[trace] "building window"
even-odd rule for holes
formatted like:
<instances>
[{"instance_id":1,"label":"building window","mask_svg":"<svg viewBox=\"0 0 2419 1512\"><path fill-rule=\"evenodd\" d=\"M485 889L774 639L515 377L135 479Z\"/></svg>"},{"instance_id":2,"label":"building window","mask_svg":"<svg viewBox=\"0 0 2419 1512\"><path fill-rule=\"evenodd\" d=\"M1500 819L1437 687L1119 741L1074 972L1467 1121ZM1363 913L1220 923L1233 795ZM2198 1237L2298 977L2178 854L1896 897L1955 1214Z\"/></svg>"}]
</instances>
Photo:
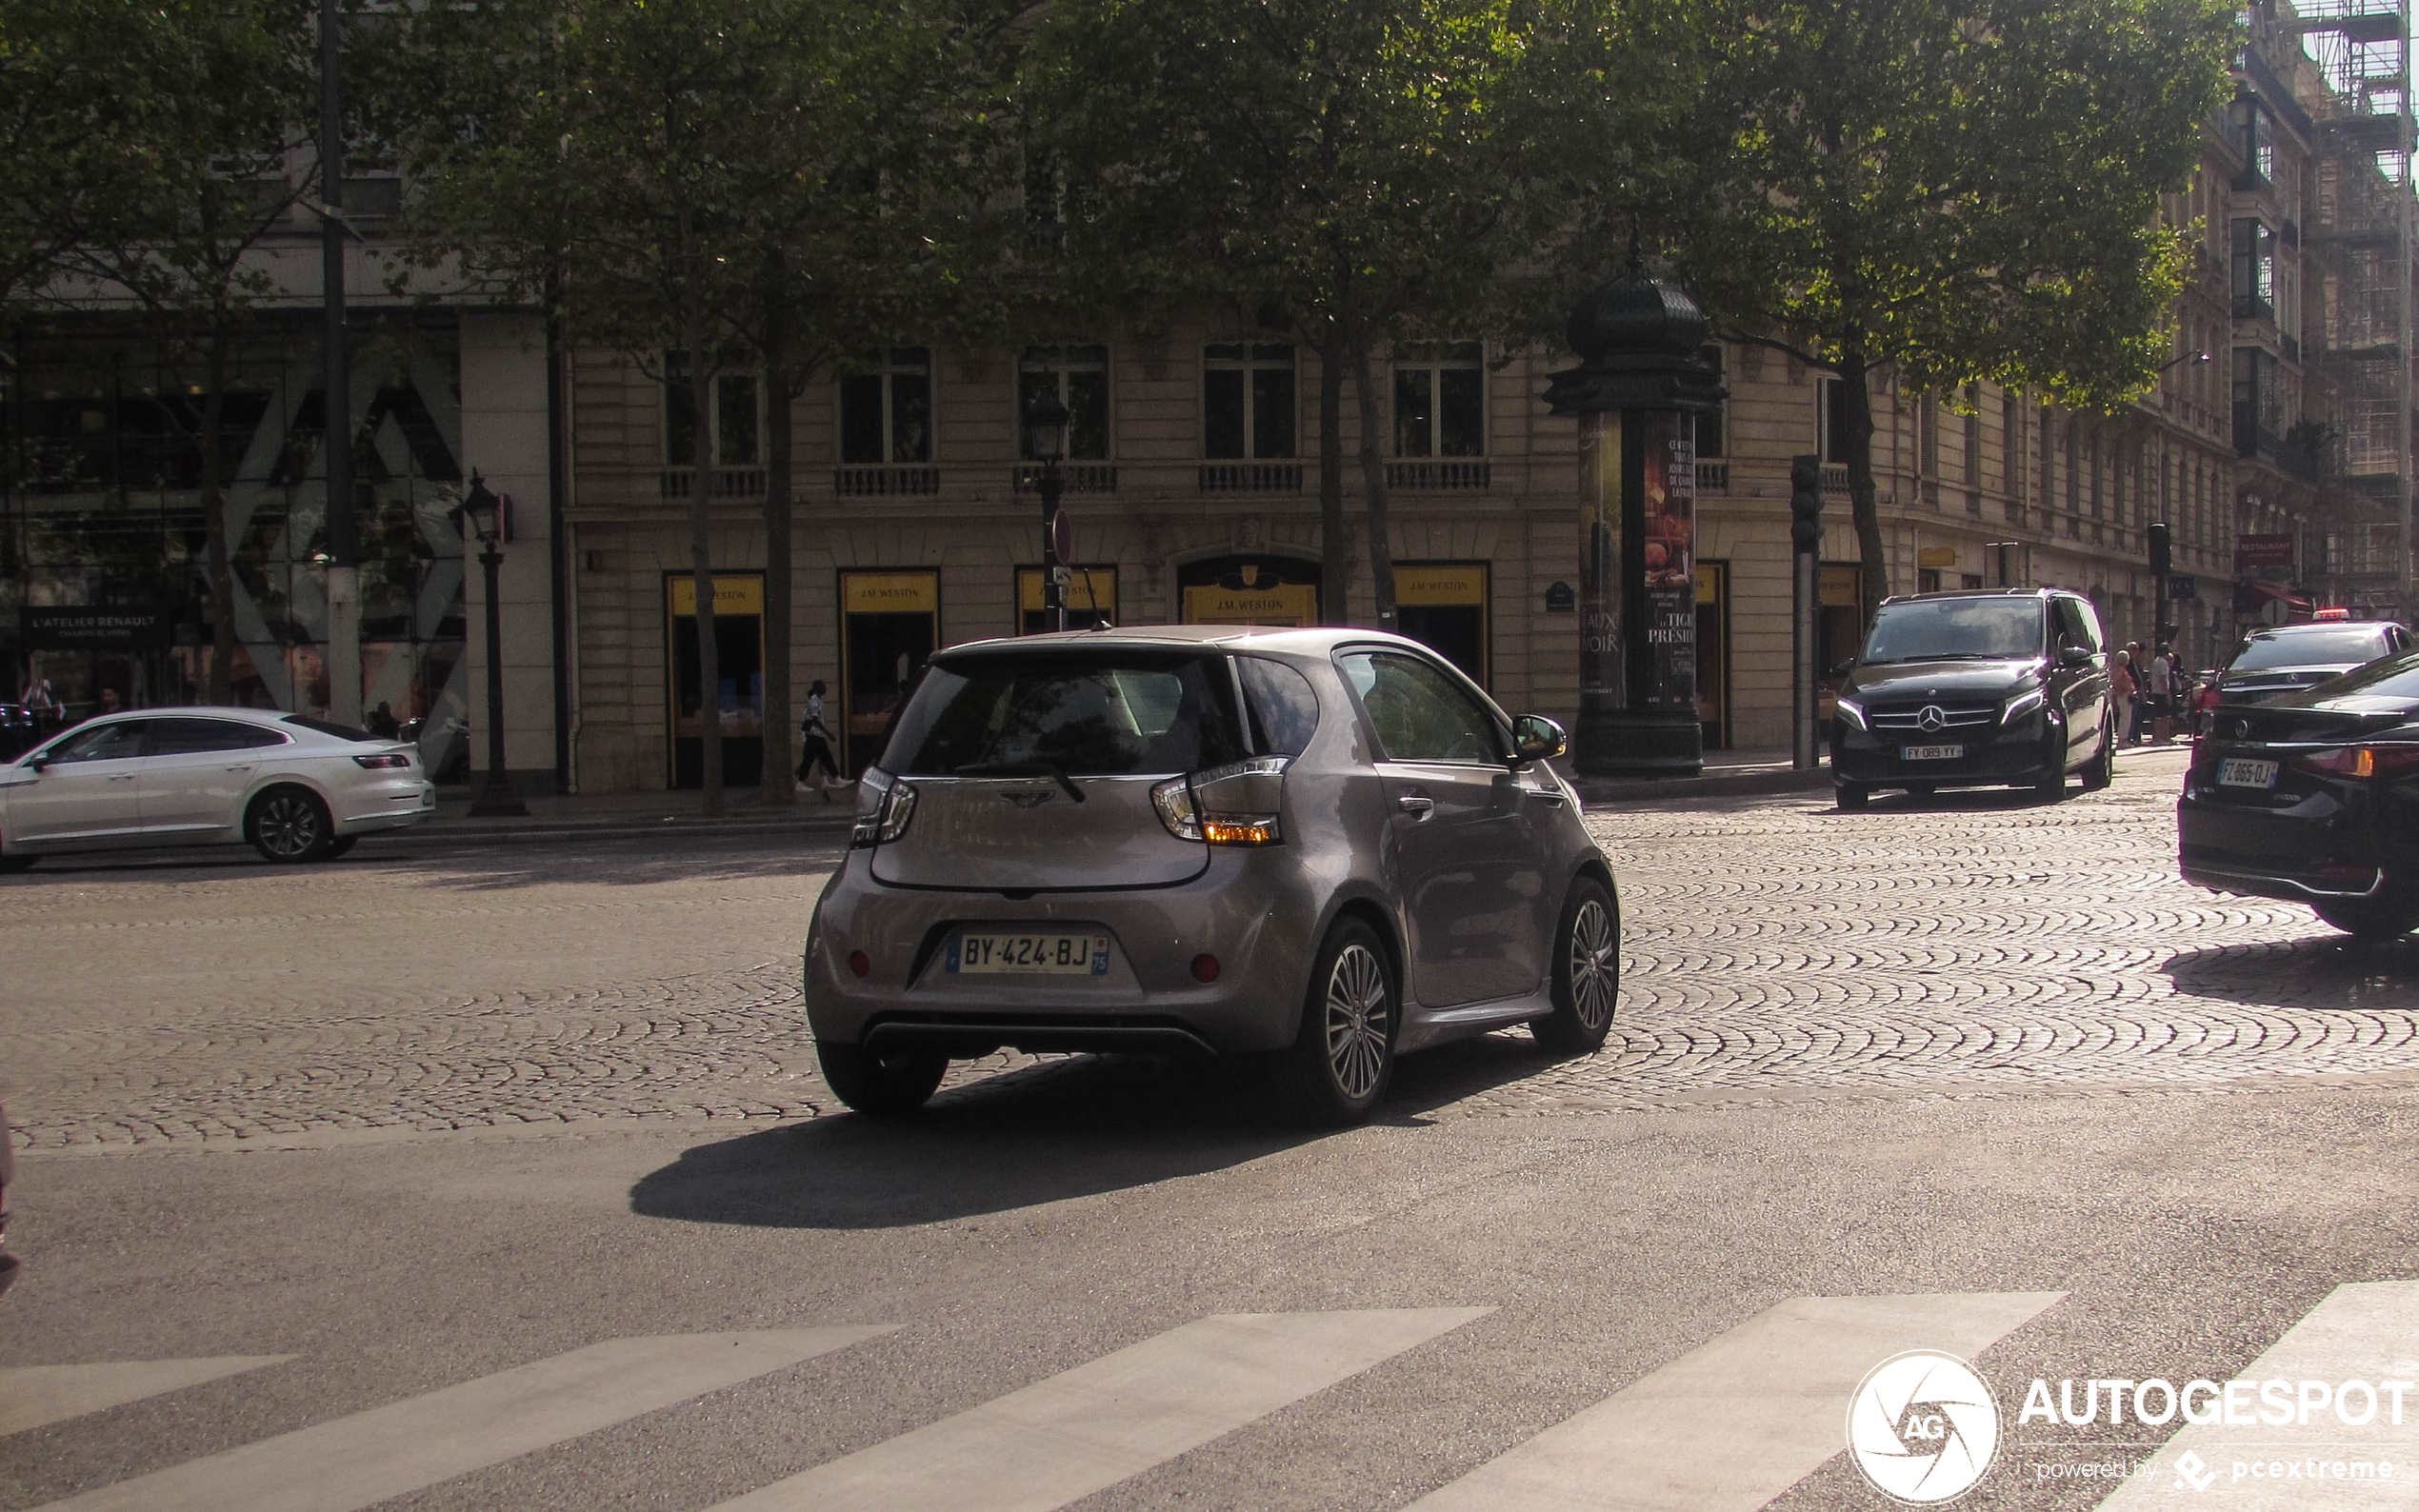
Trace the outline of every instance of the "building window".
<instances>
[{"instance_id":1,"label":"building window","mask_svg":"<svg viewBox=\"0 0 2419 1512\"><path fill-rule=\"evenodd\" d=\"M2233 363L2232 428L2235 449L2240 456L2273 455L2281 448L2283 409L2279 388L2277 357L2255 347L2235 349Z\"/></svg>"},{"instance_id":2,"label":"building window","mask_svg":"<svg viewBox=\"0 0 2419 1512\"><path fill-rule=\"evenodd\" d=\"M709 390L711 454L717 467L751 467L760 465L762 424L760 406L761 387L754 373L725 373L711 379ZM686 352L670 351L665 357L665 447L667 467L680 468L693 465L697 436L693 396Z\"/></svg>"},{"instance_id":3,"label":"building window","mask_svg":"<svg viewBox=\"0 0 2419 1512\"><path fill-rule=\"evenodd\" d=\"M1395 455L1407 458L1483 456L1486 452L1486 378L1480 343L1461 343L1398 348L1393 362L1393 389Z\"/></svg>"},{"instance_id":4,"label":"building window","mask_svg":"<svg viewBox=\"0 0 2419 1512\"><path fill-rule=\"evenodd\" d=\"M1821 389L1823 414L1821 420L1822 460L1827 463L1845 463L1850 451L1850 419L1847 401L1845 381L1835 376L1824 380Z\"/></svg>"},{"instance_id":5,"label":"building window","mask_svg":"<svg viewBox=\"0 0 2419 1512\"><path fill-rule=\"evenodd\" d=\"M1287 344L1215 344L1205 347L1204 397L1204 456L1211 459L1290 458L1297 455L1294 350Z\"/></svg>"},{"instance_id":6,"label":"building window","mask_svg":"<svg viewBox=\"0 0 2419 1512\"><path fill-rule=\"evenodd\" d=\"M2275 314L2275 280L2274 233L2257 218L2237 218L2233 223L2232 270L2233 314L2236 319L2273 319Z\"/></svg>"},{"instance_id":7,"label":"building window","mask_svg":"<svg viewBox=\"0 0 2419 1512\"><path fill-rule=\"evenodd\" d=\"M1978 388L1969 386L1966 394L1966 411L1962 417L1962 431L1961 450L1962 480L1970 490L1983 487L1982 458L1983 454L1981 403Z\"/></svg>"},{"instance_id":8,"label":"building window","mask_svg":"<svg viewBox=\"0 0 2419 1512\"><path fill-rule=\"evenodd\" d=\"M1099 461L1108 459L1110 443L1110 395L1107 346L1089 345L1028 348L1019 363L1017 397L1018 410L1018 456L1032 461L1030 428L1021 422L1045 395L1054 396L1069 411L1065 457L1071 461Z\"/></svg>"},{"instance_id":9,"label":"building window","mask_svg":"<svg viewBox=\"0 0 2419 1512\"><path fill-rule=\"evenodd\" d=\"M2275 175L2275 129L2273 118L2258 101L2244 97L2235 101L2232 107L2231 133L2233 144L2243 156L2245 166L2243 177L2236 182L2236 189L2254 189L2272 182Z\"/></svg>"},{"instance_id":10,"label":"building window","mask_svg":"<svg viewBox=\"0 0 2419 1512\"><path fill-rule=\"evenodd\" d=\"M2024 453L2022 406L2013 392L2004 392L2002 398L2002 481L2005 491L2014 499L2021 500L2027 495L2022 465Z\"/></svg>"},{"instance_id":11,"label":"building window","mask_svg":"<svg viewBox=\"0 0 2419 1512\"><path fill-rule=\"evenodd\" d=\"M854 371L838 379L842 464L930 463L932 455L932 392L930 350L924 348L891 348L861 361Z\"/></svg>"}]
</instances>

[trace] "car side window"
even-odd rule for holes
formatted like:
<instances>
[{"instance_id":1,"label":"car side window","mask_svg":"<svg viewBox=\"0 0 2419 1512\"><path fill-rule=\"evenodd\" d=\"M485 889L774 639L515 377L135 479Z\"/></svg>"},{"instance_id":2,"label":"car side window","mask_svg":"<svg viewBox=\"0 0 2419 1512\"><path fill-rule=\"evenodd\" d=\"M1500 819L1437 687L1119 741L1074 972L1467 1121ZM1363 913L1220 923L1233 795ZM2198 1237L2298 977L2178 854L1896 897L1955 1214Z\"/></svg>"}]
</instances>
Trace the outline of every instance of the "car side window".
<instances>
[{"instance_id":1,"label":"car side window","mask_svg":"<svg viewBox=\"0 0 2419 1512\"><path fill-rule=\"evenodd\" d=\"M1389 759L1494 766L1505 759L1495 723L1484 708L1440 670L1419 658L1393 652L1354 650L1345 652L1337 659L1369 717L1385 756Z\"/></svg>"},{"instance_id":2,"label":"car side window","mask_svg":"<svg viewBox=\"0 0 2419 1512\"><path fill-rule=\"evenodd\" d=\"M144 754L144 738L149 721L136 720L120 722L72 733L46 753L47 760L52 763L71 763L130 758Z\"/></svg>"},{"instance_id":3,"label":"car side window","mask_svg":"<svg viewBox=\"0 0 2419 1512\"><path fill-rule=\"evenodd\" d=\"M274 731L232 721L204 718L173 718L152 721L149 755L164 755L242 750L285 744L284 738Z\"/></svg>"},{"instance_id":4,"label":"car side window","mask_svg":"<svg viewBox=\"0 0 2419 1512\"><path fill-rule=\"evenodd\" d=\"M1251 721L1255 747L1263 753L1297 756L1307 747L1319 721L1317 694L1309 680L1294 667L1269 658L1245 655L1234 658Z\"/></svg>"},{"instance_id":5,"label":"car side window","mask_svg":"<svg viewBox=\"0 0 2419 1512\"><path fill-rule=\"evenodd\" d=\"M2060 647L2074 647L2096 650L2096 644L2088 629L2075 601L2062 598L2052 601L2057 644Z\"/></svg>"}]
</instances>

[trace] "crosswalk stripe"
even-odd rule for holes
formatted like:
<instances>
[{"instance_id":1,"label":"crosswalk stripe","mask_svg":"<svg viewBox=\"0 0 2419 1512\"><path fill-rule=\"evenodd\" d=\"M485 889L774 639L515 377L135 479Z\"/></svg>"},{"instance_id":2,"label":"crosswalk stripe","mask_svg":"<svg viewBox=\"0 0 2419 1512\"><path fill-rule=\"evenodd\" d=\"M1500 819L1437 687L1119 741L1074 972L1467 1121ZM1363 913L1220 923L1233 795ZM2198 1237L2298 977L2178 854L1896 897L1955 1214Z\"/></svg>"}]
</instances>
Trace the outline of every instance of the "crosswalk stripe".
<instances>
[{"instance_id":1,"label":"crosswalk stripe","mask_svg":"<svg viewBox=\"0 0 2419 1512\"><path fill-rule=\"evenodd\" d=\"M1215 1316L1173 1329L1002 1397L720 1504L716 1512L1049 1512L1161 1463L1492 1311L1489 1308L1434 1308Z\"/></svg>"},{"instance_id":2,"label":"crosswalk stripe","mask_svg":"<svg viewBox=\"0 0 2419 1512\"><path fill-rule=\"evenodd\" d=\"M214 1380L288 1362L296 1356L274 1355L181 1359L0 1368L0 1436L10 1435Z\"/></svg>"},{"instance_id":3,"label":"crosswalk stripe","mask_svg":"<svg viewBox=\"0 0 2419 1512\"><path fill-rule=\"evenodd\" d=\"M1420 1500L1410 1512L1746 1512L1782 1493L1846 1448L1845 1426L1849 1398L1865 1374L1890 1355L1923 1347L1971 1357L2056 1303L2064 1292L1798 1298L1778 1304Z\"/></svg>"},{"instance_id":4,"label":"crosswalk stripe","mask_svg":"<svg viewBox=\"0 0 2419 1512\"><path fill-rule=\"evenodd\" d=\"M884 1324L631 1338L610 1341L126 1481L50 1504L38 1512L348 1512L417 1490L890 1331Z\"/></svg>"},{"instance_id":5,"label":"crosswalk stripe","mask_svg":"<svg viewBox=\"0 0 2419 1512\"><path fill-rule=\"evenodd\" d=\"M2189 1450L2199 1458L2198 1477L2216 1476L2189 1488L2217 1492L2229 1512L2290 1512L2336 1507L2419 1507L2419 1391L2406 1391L2401 1423L2392 1422L2391 1395L2376 1388L2385 1380L2419 1381L2419 1282L2400 1281L2340 1284L2254 1361L2233 1373L2238 1381L2291 1381L2295 1398L2301 1382L2368 1382L2377 1408L2368 1424L2347 1425L2330 1404L2317 1405L2307 1423L2187 1424L2155 1454L2153 1466L2132 1477L2099 1504L2104 1512L2178 1504L2179 1462ZM2331 1471L2307 1472L2312 1459L2324 1464L2387 1462L2391 1475L2374 1482L2337 1478ZM2061 1429L2059 1439L2100 1431L2128 1439L2152 1438L2159 1429ZM2250 1465L2290 1467L2296 1472L2279 1480L2250 1473ZM2245 1405L2254 1417L2264 1405L2255 1389ZM2120 1458L2076 1451L2081 1458Z\"/></svg>"}]
</instances>

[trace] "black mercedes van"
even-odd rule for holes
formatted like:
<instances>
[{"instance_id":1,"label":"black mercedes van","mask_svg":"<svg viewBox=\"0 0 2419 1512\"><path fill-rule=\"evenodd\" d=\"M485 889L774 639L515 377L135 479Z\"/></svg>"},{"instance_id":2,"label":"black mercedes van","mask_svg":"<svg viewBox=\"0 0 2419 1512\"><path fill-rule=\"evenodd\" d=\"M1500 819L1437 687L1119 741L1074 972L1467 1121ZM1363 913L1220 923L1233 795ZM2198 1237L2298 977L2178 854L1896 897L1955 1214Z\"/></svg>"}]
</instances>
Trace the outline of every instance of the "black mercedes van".
<instances>
[{"instance_id":1,"label":"black mercedes van","mask_svg":"<svg viewBox=\"0 0 2419 1512\"><path fill-rule=\"evenodd\" d=\"M2035 787L2051 802L2063 796L2068 773L2079 770L2087 790L2109 785L2117 730L2101 626L2088 598L2058 589L1943 591L1888 599L1882 606L1838 696L1829 745L1837 801L1841 808L1861 807L1876 788L1898 787L1921 796L1940 787L2005 785Z\"/></svg>"}]
</instances>

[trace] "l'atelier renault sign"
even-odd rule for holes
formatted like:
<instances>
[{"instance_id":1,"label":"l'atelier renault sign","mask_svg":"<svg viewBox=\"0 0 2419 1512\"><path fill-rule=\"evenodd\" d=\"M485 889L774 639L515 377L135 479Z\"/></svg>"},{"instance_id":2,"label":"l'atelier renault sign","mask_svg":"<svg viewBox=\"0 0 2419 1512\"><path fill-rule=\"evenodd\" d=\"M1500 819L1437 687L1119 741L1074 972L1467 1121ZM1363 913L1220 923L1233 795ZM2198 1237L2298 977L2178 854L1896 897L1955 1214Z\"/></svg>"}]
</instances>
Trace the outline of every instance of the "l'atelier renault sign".
<instances>
[{"instance_id":1,"label":"l'atelier renault sign","mask_svg":"<svg viewBox=\"0 0 2419 1512\"><path fill-rule=\"evenodd\" d=\"M36 649L132 648L168 646L173 631L170 615L146 610L87 607L30 607L21 609L21 629L24 646Z\"/></svg>"}]
</instances>

